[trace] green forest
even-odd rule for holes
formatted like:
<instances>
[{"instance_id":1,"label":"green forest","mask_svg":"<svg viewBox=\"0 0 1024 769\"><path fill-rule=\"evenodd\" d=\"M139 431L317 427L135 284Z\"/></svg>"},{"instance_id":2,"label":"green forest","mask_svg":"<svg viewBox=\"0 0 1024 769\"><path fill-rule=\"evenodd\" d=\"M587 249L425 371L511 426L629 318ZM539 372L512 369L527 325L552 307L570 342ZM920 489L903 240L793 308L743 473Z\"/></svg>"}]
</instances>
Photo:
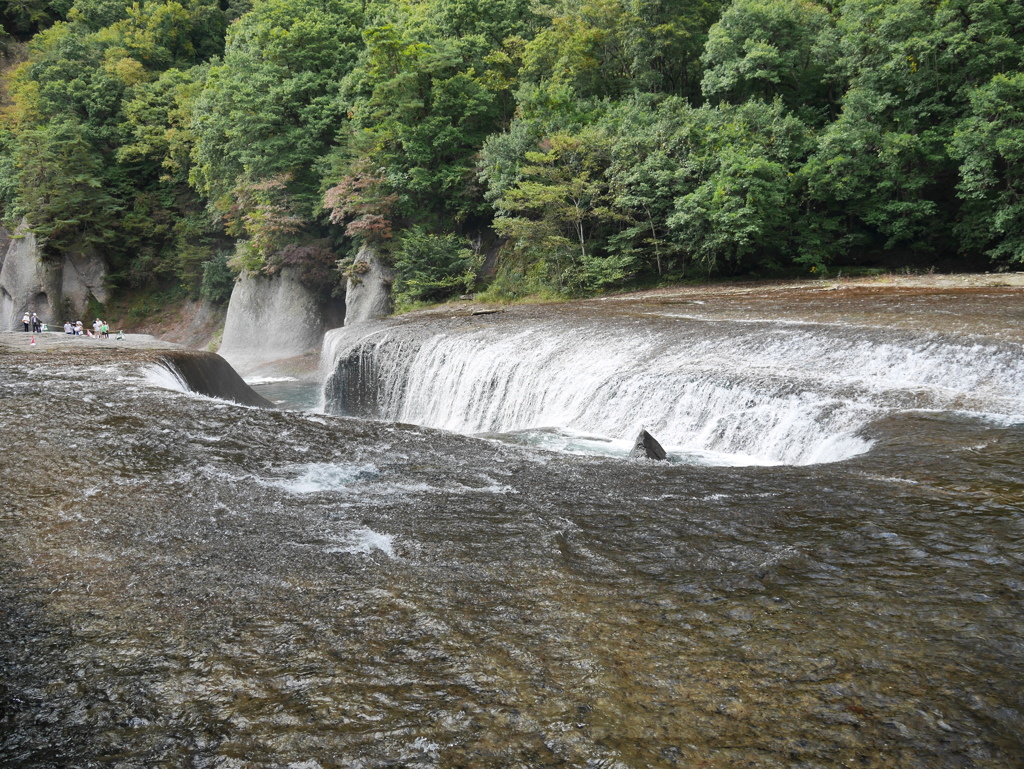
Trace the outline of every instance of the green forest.
<instances>
[{"instance_id":1,"label":"green forest","mask_svg":"<svg viewBox=\"0 0 1024 769\"><path fill-rule=\"evenodd\" d=\"M25 217L52 255L85 249L104 255L118 288L172 287L186 295L224 301L238 271L272 273L293 266L310 286L337 292L359 246L370 243L396 267L400 302L435 301L474 289L493 297L567 296L709 276L826 273L843 264L939 264L958 269L1016 269L1024 258L1024 4L1017 0L178 0L7 0L0 4L0 209L8 229Z\"/></svg>"}]
</instances>

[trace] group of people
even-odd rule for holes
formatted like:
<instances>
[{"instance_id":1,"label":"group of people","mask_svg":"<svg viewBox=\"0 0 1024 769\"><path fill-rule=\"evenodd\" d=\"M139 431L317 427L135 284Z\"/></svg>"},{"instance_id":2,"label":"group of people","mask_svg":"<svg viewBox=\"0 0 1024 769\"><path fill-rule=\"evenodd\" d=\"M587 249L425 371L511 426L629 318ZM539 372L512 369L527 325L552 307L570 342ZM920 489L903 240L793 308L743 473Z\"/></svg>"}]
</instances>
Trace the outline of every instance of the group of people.
<instances>
[{"instance_id":1,"label":"group of people","mask_svg":"<svg viewBox=\"0 0 1024 769\"><path fill-rule=\"evenodd\" d=\"M109 325L103 320L96 318L92 325L91 329L85 327L81 320L74 322L69 320L64 323L64 331L66 335L86 336L93 338L109 339ZM48 328L41 320L36 313L26 311L23 316L22 323L26 332L40 333ZM117 339L125 339L123 332L119 332Z\"/></svg>"},{"instance_id":2,"label":"group of people","mask_svg":"<svg viewBox=\"0 0 1024 769\"><path fill-rule=\"evenodd\" d=\"M71 335L86 335L92 338L109 338L109 327L107 323L98 318L93 322L91 330L84 328L82 321L78 320L73 325L70 320L65 322L64 327L65 333Z\"/></svg>"},{"instance_id":3,"label":"group of people","mask_svg":"<svg viewBox=\"0 0 1024 769\"><path fill-rule=\"evenodd\" d=\"M25 312L22 319L25 332L41 333L44 325L35 312Z\"/></svg>"}]
</instances>

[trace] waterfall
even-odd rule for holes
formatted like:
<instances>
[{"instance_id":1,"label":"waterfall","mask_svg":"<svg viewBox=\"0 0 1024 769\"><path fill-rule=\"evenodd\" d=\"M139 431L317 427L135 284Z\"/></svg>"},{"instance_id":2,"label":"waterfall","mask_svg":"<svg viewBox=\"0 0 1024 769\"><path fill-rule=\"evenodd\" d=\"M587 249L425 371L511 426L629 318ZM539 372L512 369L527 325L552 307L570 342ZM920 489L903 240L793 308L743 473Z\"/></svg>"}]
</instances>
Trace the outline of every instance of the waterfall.
<instances>
[{"instance_id":1,"label":"waterfall","mask_svg":"<svg viewBox=\"0 0 1024 769\"><path fill-rule=\"evenodd\" d=\"M423 425L463 433L502 433L554 427L627 443L644 426L673 454L713 453L742 463L811 464L841 460L866 452L872 444L867 428L877 418L894 410L929 409L1015 415L1024 414L1024 353L1020 345L950 339L937 335L848 326L770 321L709 321L690 318L557 318L508 322L463 321L385 322L332 331L325 344L325 411Z\"/></svg>"},{"instance_id":2,"label":"waterfall","mask_svg":"<svg viewBox=\"0 0 1024 769\"><path fill-rule=\"evenodd\" d=\"M161 388L193 393L231 401L244 405L266 408L272 408L273 404L251 389L230 365L218 355L206 352L183 350L169 350L161 353L144 373L149 382Z\"/></svg>"}]
</instances>

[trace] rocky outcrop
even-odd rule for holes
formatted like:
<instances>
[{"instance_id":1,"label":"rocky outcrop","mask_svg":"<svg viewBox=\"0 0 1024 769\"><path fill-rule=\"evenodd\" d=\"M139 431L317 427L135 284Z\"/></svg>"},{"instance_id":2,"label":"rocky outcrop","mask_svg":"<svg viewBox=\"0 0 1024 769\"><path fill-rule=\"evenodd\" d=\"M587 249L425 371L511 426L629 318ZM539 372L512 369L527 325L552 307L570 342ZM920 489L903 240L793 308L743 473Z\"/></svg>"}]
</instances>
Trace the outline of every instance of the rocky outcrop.
<instances>
[{"instance_id":1,"label":"rocky outcrop","mask_svg":"<svg viewBox=\"0 0 1024 769\"><path fill-rule=\"evenodd\" d=\"M62 322L61 265L43 260L35 235L23 220L11 237L0 274L0 331L21 330L21 316L25 312L36 312L44 323L53 324Z\"/></svg>"},{"instance_id":2,"label":"rocky outcrop","mask_svg":"<svg viewBox=\"0 0 1024 769\"><path fill-rule=\"evenodd\" d=\"M646 458L661 461L668 459L665 451L658 441L645 430L641 430L634 443L634 446L630 453L630 458Z\"/></svg>"},{"instance_id":3,"label":"rocky outcrop","mask_svg":"<svg viewBox=\"0 0 1024 769\"><path fill-rule=\"evenodd\" d=\"M61 288L63 303L74 315L81 316L85 311L91 298L95 298L99 303L104 304L110 298L105 282L107 275L107 266L101 258L94 254L66 253L62 259L62 281Z\"/></svg>"},{"instance_id":4,"label":"rocky outcrop","mask_svg":"<svg viewBox=\"0 0 1024 769\"><path fill-rule=\"evenodd\" d=\"M393 269L384 263L372 248L364 245L356 256L346 288L346 302L345 325L349 326L357 323L384 318L391 314L394 310L391 289L395 276Z\"/></svg>"},{"instance_id":5,"label":"rocky outcrop","mask_svg":"<svg viewBox=\"0 0 1024 769\"><path fill-rule=\"evenodd\" d=\"M258 370L268 371L285 364L287 360L319 351L326 329L341 325L342 313L335 302L325 302L313 291L302 284L291 270L286 268L280 274L270 277L258 275L244 275L236 283L229 302L221 346L218 352L240 373L249 374Z\"/></svg>"},{"instance_id":6,"label":"rocky outcrop","mask_svg":"<svg viewBox=\"0 0 1024 769\"><path fill-rule=\"evenodd\" d=\"M90 300L94 298L102 304L108 299L108 291L104 284L108 270L103 259L94 254L66 253L59 261L44 259L36 236L24 219L10 236L0 270L0 330L16 330L21 328L20 318L24 312L36 312L45 324L59 326L67 319L83 319Z\"/></svg>"}]
</instances>

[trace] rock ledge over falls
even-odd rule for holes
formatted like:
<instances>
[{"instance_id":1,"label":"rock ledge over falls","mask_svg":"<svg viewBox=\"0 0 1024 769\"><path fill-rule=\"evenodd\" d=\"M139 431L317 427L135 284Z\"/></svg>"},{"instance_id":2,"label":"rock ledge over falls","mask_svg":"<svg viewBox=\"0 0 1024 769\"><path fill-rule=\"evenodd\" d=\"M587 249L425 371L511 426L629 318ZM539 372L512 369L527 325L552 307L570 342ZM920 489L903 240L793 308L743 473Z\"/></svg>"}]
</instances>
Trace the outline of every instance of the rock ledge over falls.
<instances>
[{"instance_id":1,"label":"rock ledge over falls","mask_svg":"<svg viewBox=\"0 0 1024 769\"><path fill-rule=\"evenodd\" d=\"M48 363L58 361L70 367L132 361L167 373L166 384L172 388L246 405L273 409L273 404L252 390L223 358L213 353L190 349L143 334L127 334L124 339L97 339L54 332L35 334L28 332L0 332L0 354Z\"/></svg>"}]
</instances>

